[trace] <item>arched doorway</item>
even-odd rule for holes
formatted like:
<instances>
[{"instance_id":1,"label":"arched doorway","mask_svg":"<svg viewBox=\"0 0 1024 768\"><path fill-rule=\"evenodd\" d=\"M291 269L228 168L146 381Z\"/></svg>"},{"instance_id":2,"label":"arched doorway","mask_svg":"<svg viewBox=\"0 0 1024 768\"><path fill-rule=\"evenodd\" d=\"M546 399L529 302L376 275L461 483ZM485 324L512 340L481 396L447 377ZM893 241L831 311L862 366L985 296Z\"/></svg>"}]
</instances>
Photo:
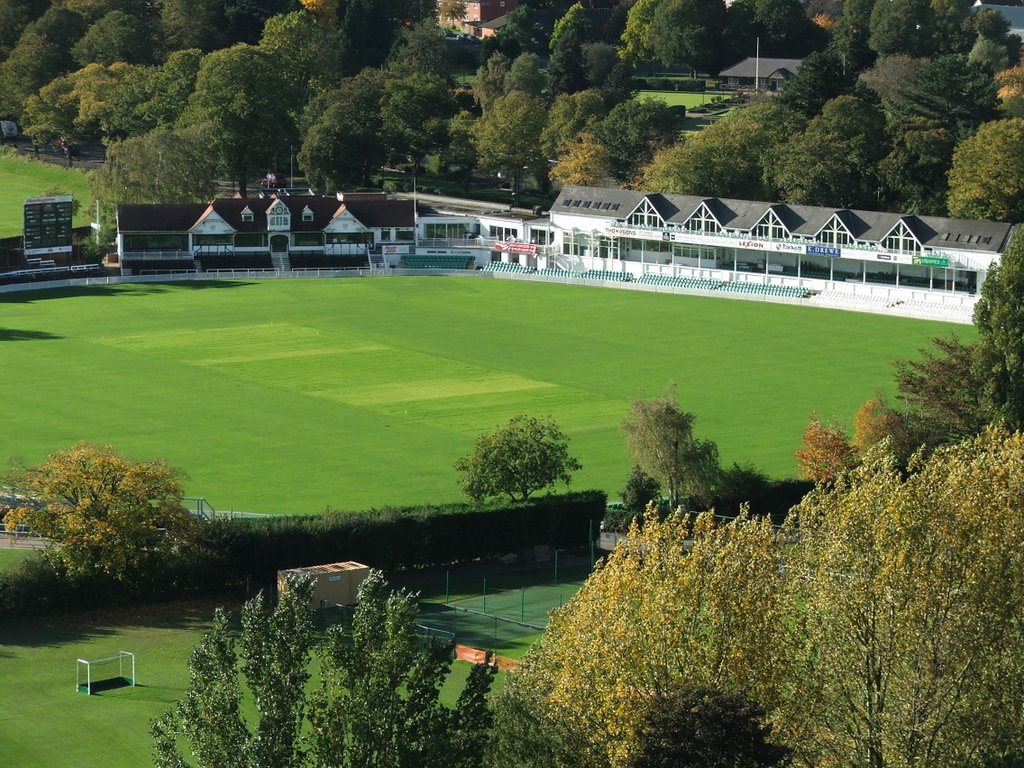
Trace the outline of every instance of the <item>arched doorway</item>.
<instances>
[{"instance_id":1,"label":"arched doorway","mask_svg":"<svg viewBox=\"0 0 1024 768\"><path fill-rule=\"evenodd\" d=\"M281 234L275 234L270 239L270 249L272 254L278 255L287 254L289 246L289 239L287 235Z\"/></svg>"}]
</instances>

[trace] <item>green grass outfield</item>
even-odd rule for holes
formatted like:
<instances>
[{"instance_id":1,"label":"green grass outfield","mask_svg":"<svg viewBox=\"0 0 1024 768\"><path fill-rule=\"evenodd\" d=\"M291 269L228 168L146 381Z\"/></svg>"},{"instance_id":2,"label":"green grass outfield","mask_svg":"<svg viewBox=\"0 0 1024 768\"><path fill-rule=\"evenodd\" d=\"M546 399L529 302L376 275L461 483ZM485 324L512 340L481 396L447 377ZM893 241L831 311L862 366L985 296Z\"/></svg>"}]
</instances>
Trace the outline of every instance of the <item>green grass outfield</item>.
<instances>
[{"instance_id":1,"label":"green grass outfield","mask_svg":"<svg viewBox=\"0 0 1024 768\"><path fill-rule=\"evenodd\" d=\"M681 406L697 414L697 435L718 442L723 463L750 462L773 476L791 476L809 412L850 420L860 404L891 383L893 358L913 356L932 337L956 331L969 342L975 335L970 327L796 306L515 281L448 277L379 277L117 286L0 295L0 340L5 368L0 383L0 464L15 456L33 464L81 439L108 444L138 459L164 457L189 472L188 491L223 509L275 513L313 513L329 505L346 510L457 499L453 460L471 450L474 437L517 414L552 415L571 439L571 450L583 465L572 486L618 492L630 468L620 429L630 396L660 396L670 378L678 381Z\"/></svg>"},{"instance_id":2,"label":"green grass outfield","mask_svg":"<svg viewBox=\"0 0 1024 768\"><path fill-rule=\"evenodd\" d=\"M81 171L65 169L49 163L21 159L0 151L0 238L21 235L23 230L23 205L25 199L40 196L47 190L56 189L65 194L70 194L81 203L78 215L74 217L73 226L86 226L90 220L91 199L87 174Z\"/></svg>"},{"instance_id":3,"label":"green grass outfield","mask_svg":"<svg viewBox=\"0 0 1024 768\"><path fill-rule=\"evenodd\" d=\"M118 610L107 613L25 620L5 620L0 626L0 690L3 694L3 726L0 730L0 767L17 768L72 766L79 768L131 768L152 764L152 741L148 725L184 695L188 682L188 658L210 624L215 603L201 602L148 607L135 611ZM77 658L108 658L123 650L136 653L136 687L121 687L91 696L75 692ZM453 707L471 666L457 661L442 690L442 701ZM248 717L253 715L251 702L243 702Z\"/></svg>"}]
</instances>

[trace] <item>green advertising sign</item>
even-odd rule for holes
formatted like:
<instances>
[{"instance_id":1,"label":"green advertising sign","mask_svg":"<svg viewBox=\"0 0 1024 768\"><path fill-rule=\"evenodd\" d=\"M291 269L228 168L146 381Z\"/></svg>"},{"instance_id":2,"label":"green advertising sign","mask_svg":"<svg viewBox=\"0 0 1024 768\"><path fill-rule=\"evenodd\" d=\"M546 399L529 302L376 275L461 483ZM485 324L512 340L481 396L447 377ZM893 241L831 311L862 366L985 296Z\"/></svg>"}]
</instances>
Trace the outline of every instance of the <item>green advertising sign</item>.
<instances>
[{"instance_id":1,"label":"green advertising sign","mask_svg":"<svg viewBox=\"0 0 1024 768\"><path fill-rule=\"evenodd\" d=\"M935 267L948 268L950 265L948 257L932 256L913 256L913 264L918 265Z\"/></svg>"}]
</instances>

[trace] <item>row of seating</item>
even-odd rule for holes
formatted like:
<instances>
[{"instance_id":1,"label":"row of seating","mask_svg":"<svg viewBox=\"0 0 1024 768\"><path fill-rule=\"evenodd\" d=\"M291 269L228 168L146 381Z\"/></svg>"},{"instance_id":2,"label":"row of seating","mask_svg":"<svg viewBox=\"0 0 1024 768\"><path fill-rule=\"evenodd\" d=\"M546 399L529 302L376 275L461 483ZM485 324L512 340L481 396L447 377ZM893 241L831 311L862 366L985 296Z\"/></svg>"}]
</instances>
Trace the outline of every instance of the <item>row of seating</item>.
<instances>
[{"instance_id":1,"label":"row of seating","mask_svg":"<svg viewBox=\"0 0 1024 768\"><path fill-rule=\"evenodd\" d=\"M537 274L541 276L570 279L584 279L585 275L585 271L579 271L567 270L559 268L548 267L538 270Z\"/></svg>"},{"instance_id":2,"label":"row of seating","mask_svg":"<svg viewBox=\"0 0 1024 768\"><path fill-rule=\"evenodd\" d=\"M722 285L722 281L703 278L679 277L651 274L647 274L636 280L637 284L689 289L690 290L716 290Z\"/></svg>"},{"instance_id":3,"label":"row of seating","mask_svg":"<svg viewBox=\"0 0 1024 768\"><path fill-rule=\"evenodd\" d=\"M526 274L535 272L534 268L525 266L517 263L510 263L491 261L482 268L482 271L501 273Z\"/></svg>"},{"instance_id":4,"label":"row of seating","mask_svg":"<svg viewBox=\"0 0 1024 768\"><path fill-rule=\"evenodd\" d=\"M588 270L585 274L585 278L588 279L617 282L627 282L632 280L631 273L622 271L600 270Z\"/></svg>"},{"instance_id":5,"label":"row of seating","mask_svg":"<svg viewBox=\"0 0 1024 768\"><path fill-rule=\"evenodd\" d=\"M811 295L811 291L804 288L792 286L767 285L755 283L739 282L728 282L720 285L719 290L731 292L762 295L775 297L804 299Z\"/></svg>"},{"instance_id":6,"label":"row of seating","mask_svg":"<svg viewBox=\"0 0 1024 768\"><path fill-rule=\"evenodd\" d=\"M475 257L456 254L411 254L403 257L399 264L399 268L422 269L464 270L475 268Z\"/></svg>"},{"instance_id":7,"label":"row of seating","mask_svg":"<svg viewBox=\"0 0 1024 768\"><path fill-rule=\"evenodd\" d=\"M622 271L602 270L588 270L584 271L572 270L567 270L559 268L545 268L537 271L538 275L542 276L571 279L578 279L602 281L623 282L627 282L633 279L631 273Z\"/></svg>"}]
</instances>

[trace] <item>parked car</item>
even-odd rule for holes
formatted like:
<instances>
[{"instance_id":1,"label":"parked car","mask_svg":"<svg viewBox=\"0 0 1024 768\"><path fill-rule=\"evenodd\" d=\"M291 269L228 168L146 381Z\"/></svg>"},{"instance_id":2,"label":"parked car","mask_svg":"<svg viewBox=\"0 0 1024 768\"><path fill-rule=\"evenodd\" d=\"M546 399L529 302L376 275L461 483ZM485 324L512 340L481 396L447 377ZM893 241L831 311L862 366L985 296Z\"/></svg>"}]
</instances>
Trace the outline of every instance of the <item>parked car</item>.
<instances>
[{"instance_id":1,"label":"parked car","mask_svg":"<svg viewBox=\"0 0 1024 768\"><path fill-rule=\"evenodd\" d=\"M288 185L287 178L282 174L274 172L269 172L259 180L262 187L275 188L284 187Z\"/></svg>"}]
</instances>

